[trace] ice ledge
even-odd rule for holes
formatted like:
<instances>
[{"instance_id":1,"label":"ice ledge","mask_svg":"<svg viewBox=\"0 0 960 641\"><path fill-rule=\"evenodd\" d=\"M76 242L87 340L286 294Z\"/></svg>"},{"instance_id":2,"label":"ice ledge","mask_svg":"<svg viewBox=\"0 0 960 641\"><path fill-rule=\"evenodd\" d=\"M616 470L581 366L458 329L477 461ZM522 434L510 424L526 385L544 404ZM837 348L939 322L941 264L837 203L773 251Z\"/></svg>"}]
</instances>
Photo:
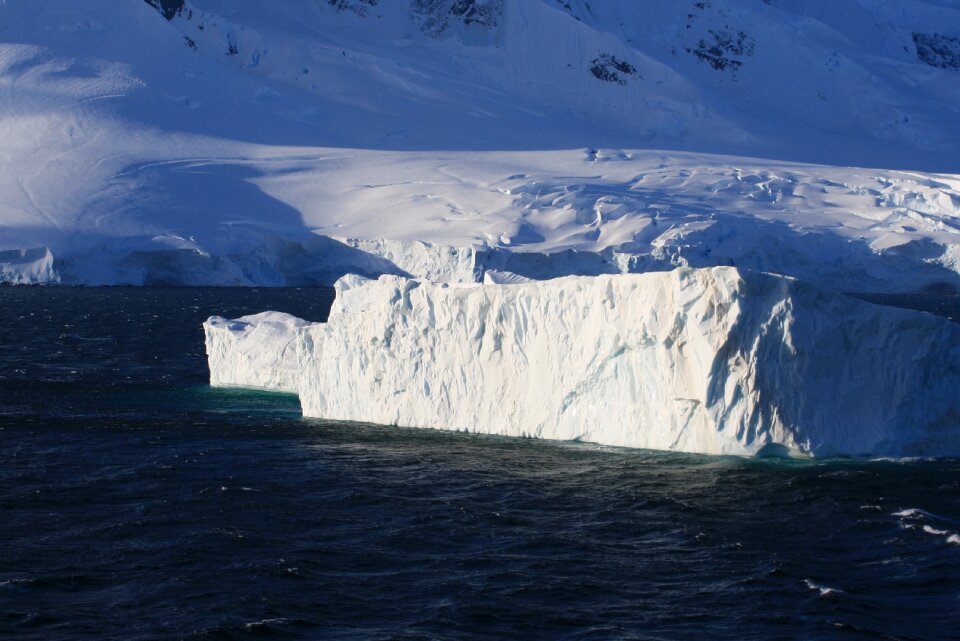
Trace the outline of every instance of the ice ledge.
<instances>
[{"instance_id":1,"label":"ice ledge","mask_svg":"<svg viewBox=\"0 0 960 641\"><path fill-rule=\"evenodd\" d=\"M337 282L337 296L327 324L310 324L246 317L239 326L217 318L206 324L212 384L296 390L305 416L505 435L588 441L610 445L717 454L754 454L781 451L818 455L956 455L960 446L960 327L932 315L868 304L784 277L720 267L643 274L564 278L531 283L443 285L391 276L372 281L349 275Z\"/></svg>"}]
</instances>

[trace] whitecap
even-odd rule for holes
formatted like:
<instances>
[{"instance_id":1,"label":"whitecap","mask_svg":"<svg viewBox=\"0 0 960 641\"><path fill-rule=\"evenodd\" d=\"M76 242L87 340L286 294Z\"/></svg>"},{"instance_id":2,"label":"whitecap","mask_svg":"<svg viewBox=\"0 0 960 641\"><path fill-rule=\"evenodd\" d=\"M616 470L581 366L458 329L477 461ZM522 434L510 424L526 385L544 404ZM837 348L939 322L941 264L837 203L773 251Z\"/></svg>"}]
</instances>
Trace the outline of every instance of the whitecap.
<instances>
[{"instance_id":1,"label":"whitecap","mask_svg":"<svg viewBox=\"0 0 960 641\"><path fill-rule=\"evenodd\" d=\"M891 514L894 516L906 518L915 518L921 516L927 516L930 514L923 510L916 508L908 508Z\"/></svg>"},{"instance_id":2,"label":"whitecap","mask_svg":"<svg viewBox=\"0 0 960 641\"><path fill-rule=\"evenodd\" d=\"M282 624L287 622L287 619L281 618L268 618L263 620L247 623L245 623L244 626L247 630L251 630L255 629L259 627L268 626L272 624Z\"/></svg>"},{"instance_id":3,"label":"whitecap","mask_svg":"<svg viewBox=\"0 0 960 641\"><path fill-rule=\"evenodd\" d=\"M808 588L812 590L819 591L820 596L826 596L833 593L844 593L840 589L822 586L815 583L809 579L803 579Z\"/></svg>"},{"instance_id":4,"label":"whitecap","mask_svg":"<svg viewBox=\"0 0 960 641\"><path fill-rule=\"evenodd\" d=\"M924 525L922 529L924 532L935 535L948 535L951 533L944 530L940 530L928 525Z\"/></svg>"},{"instance_id":5,"label":"whitecap","mask_svg":"<svg viewBox=\"0 0 960 641\"><path fill-rule=\"evenodd\" d=\"M33 583L33 579L12 579L0 581L0 589L22 589L21 585L22 586L28 586Z\"/></svg>"},{"instance_id":6,"label":"whitecap","mask_svg":"<svg viewBox=\"0 0 960 641\"><path fill-rule=\"evenodd\" d=\"M960 523L957 519L940 515L918 508L907 508L893 513L891 515L903 518L926 518L941 522L952 523Z\"/></svg>"}]
</instances>

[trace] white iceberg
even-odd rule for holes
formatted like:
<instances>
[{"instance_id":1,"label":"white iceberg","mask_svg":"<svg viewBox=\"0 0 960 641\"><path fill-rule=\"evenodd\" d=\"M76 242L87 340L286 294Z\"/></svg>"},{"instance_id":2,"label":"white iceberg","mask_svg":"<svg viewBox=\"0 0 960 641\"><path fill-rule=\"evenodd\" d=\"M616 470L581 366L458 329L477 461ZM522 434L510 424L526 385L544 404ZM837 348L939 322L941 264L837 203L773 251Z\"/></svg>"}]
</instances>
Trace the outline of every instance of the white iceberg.
<instances>
[{"instance_id":1,"label":"white iceberg","mask_svg":"<svg viewBox=\"0 0 960 641\"><path fill-rule=\"evenodd\" d=\"M299 328L309 325L307 321L279 312L265 312L232 320L213 316L204 324L211 385L218 387L239 387L296 393L298 389L298 368L296 346L296 335Z\"/></svg>"},{"instance_id":2,"label":"white iceberg","mask_svg":"<svg viewBox=\"0 0 960 641\"><path fill-rule=\"evenodd\" d=\"M714 454L907 455L938 456L960 453L960 327L932 315L870 304L780 276L720 267L643 274L569 278L517 284L443 285L391 276L372 281L353 276L340 279L328 322L312 324L280 323L248 317L238 326L216 318L206 324L212 383L297 390L305 416L492 434L594 442L609 445ZM270 326L261 341L257 326Z\"/></svg>"}]
</instances>

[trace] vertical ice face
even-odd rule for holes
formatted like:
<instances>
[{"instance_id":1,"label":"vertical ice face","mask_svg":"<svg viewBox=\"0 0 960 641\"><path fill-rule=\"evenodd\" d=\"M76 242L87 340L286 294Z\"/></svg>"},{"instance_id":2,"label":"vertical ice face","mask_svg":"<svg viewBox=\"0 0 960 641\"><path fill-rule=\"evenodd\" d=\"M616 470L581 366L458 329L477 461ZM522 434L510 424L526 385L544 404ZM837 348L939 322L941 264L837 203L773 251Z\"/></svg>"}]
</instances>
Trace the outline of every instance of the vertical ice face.
<instances>
[{"instance_id":1,"label":"vertical ice face","mask_svg":"<svg viewBox=\"0 0 960 641\"><path fill-rule=\"evenodd\" d=\"M55 260L52 252L46 247L15 250L0 250L0 283L24 284L55 283L59 282L60 277L55 266Z\"/></svg>"},{"instance_id":2,"label":"vertical ice face","mask_svg":"<svg viewBox=\"0 0 960 641\"><path fill-rule=\"evenodd\" d=\"M723 267L646 274L578 277L510 285L442 285L389 276L373 281L348 276L338 282L336 300L327 324L278 324L258 338L255 319L235 328L218 318L207 323L212 383L269 387L275 379L283 389L297 388L305 416L517 436L589 441L611 445L718 454L750 454L784 451L822 455L944 455L960 451L960 327L923 313L877 306L832 293L783 277Z\"/></svg>"},{"instance_id":3,"label":"vertical ice face","mask_svg":"<svg viewBox=\"0 0 960 641\"><path fill-rule=\"evenodd\" d=\"M231 386L289 392L296 392L298 375L295 339L298 328L308 325L307 321L279 312L266 312L233 320L213 316L204 324L211 385L222 387Z\"/></svg>"}]
</instances>

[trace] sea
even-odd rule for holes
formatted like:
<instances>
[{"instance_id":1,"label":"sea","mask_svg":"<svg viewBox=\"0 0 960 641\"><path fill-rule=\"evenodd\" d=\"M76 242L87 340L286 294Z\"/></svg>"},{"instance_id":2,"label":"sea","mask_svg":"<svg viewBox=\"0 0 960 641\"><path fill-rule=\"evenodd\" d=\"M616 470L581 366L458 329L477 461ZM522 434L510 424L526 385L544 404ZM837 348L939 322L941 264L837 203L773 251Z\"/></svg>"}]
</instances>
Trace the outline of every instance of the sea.
<instances>
[{"instance_id":1,"label":"sea","mask_svg":"<svg viewBox=\"0 0 960 641\"><path fill-rule=\"evenodd\" d=\"M844 639L960 639L960 460L755 459L691 455L304 419L295 396L208 387L201 322L211 315L237 316L273 308L317 321L326 318L334 293L326 289L0 287L0 640L320 639L371 640ZM915 296L872 298L960 318L958 298Z\"/></svg>"}]
</instances>

